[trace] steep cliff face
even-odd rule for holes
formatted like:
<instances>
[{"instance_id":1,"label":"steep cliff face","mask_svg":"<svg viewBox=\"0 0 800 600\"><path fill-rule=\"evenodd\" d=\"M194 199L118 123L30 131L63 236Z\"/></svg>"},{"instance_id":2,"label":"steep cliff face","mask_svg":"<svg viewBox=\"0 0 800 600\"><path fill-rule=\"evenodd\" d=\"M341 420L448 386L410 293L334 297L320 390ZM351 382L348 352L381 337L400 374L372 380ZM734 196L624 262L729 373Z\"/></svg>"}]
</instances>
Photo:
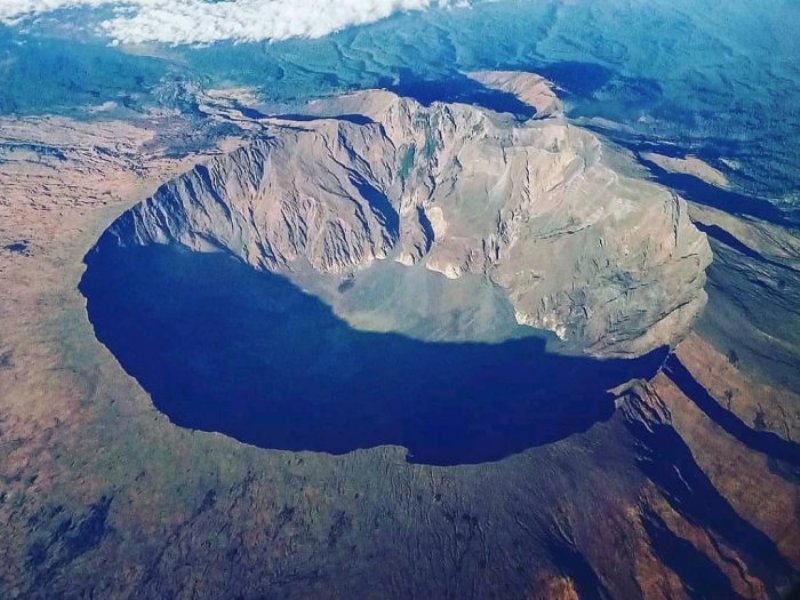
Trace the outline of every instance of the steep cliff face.
<instances>
[{"instance_id":1,"label":"steep cliff face","mask_svg":"<svg viewBox=\"0 0 800 600\"><path fill-rule=\"evenodd\" d=\"M215 159L162 186L154 196L122 217L108 233L124 244L179 242L195 249L223 248L257 268L285 272L306 261L315 271L349 276L378 260L390 258L407 265L419 263L452 279L467 273L485 274L505 291L520 323L552 331L591 355L637 354L680 339L705 302L704 281L711 254L705 237L689 221L684 201L663 188L621 174L610 165L609 150L596 136L557 117L520 122L473 106L438 104L428 106L378 90L357 94L334 101L339 114L359 113L364 118L265 119L264 133L242 148Z\"/></svg>"},{"instance_id":2,"label":"steep cliff face","mask_svg":"<svg viewBox=\"0 0 800 600\"><path fill-rule=\"evenodd\" d=\"M657 377L620 389L615 416L584 433L495 462L447 469L406 463L404 448L389 446L338 455L270 451L176 426L154 408L150 397L94 338L77 285L85 252L123 204L200 160L196 154L172 160L197 125L168 116L146 128L124 128L121 122L86 123L52 118L0 122L0 136L6 147L0 171L0 387L3 405L0 444L0 523L0 598L103 596L154 598L190 596L383 597L510 596L540 598L772 598L784 596L800 574L800 495L797 472L800 408L796 372L800 239L792 230L691 205L692 217L709 232L716 256L709 273L710 302L695 330L677 347L674 357ZM389 269L465 290L454 299L469 298L468 275L454 281L421 270L430 252L421 233L421 266L411 269L389 261L376 261L382 284ZM132 217L126 217L114 230L131 235ZM435 211L428 207L410 217L428 216L438 228ZM403 235L387 246L390 257L397 254ZM369 277L358 272L355 289ZM140 242L153 241L143 227Z\"/></svg>"}]
</instances>

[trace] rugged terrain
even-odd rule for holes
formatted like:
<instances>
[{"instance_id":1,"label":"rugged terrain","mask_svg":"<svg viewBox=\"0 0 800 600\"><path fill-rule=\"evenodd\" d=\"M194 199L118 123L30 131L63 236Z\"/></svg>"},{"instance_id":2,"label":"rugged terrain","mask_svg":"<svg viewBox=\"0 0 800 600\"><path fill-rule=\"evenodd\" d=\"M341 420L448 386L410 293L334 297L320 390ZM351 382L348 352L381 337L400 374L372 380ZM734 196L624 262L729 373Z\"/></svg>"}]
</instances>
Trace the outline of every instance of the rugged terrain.
<instances>
[{"instance_id":1,"label":"rugged terrain","mask_svg":"<svg viewBox=\"0 0 800 600\"><path fill-rule=\"evenodd\" d=\"M597 139L564 123L507 124L496 115L459 107L425 154L425 126L410 139L408 129L383 122L384 106L447 118L445 107L424 109L382 93L371 124L250 119L216 108L201 123L155 117L126 124L46 119L0 123L5 154L0 170L0 407L0 596L9 598L96 597L481 597L594 598L774 597L798 579L800 539L800 407L797 393L798 248L796 231L687 204L660 188L628 179L606 165ZM447 468L408 464L402 448L382 447L338 456L263 450L217 435L184 430L171 424L94 336L78 286L84 257L119 214L150 197L114 227L124 239L134 230L142 241L177 239L198 249L221 245L259 268L290 269L300 256L318 270L344 277L382 257L423 263L454 275L477 269L496 280L526 315L552 315L591 352L626 352L668 341L680 342L659 375L618 389L615 416L584 433L492 463ZM557 141L569 159L551 186L595 192L578 205L548 187L512 185L494 209L524 216L537 233L556 232L545 262L526 262L542 242L514 229L503 239L492 217L459 222L457 207L468 201L462 184L492 190L509 164L553 165L558 159L546 144ZM590 277L620 277L636 264L664 270L656 282L643 273L643 288L612 310L597 306ZM312 200L294 207L318 166L317 157L336 174L324 198L351 216L340 224ZM574 311L552 262L562 257L602 324L596 329ZM524 287L503 265L535 264L549 282L540 296L555 299L548 307L513 292ZM191 143L203 123L232 120L244 125L236 140L201 148ZM478 148L463 182L421 176L424 169ZM629 254L609 239L609 263L584 265L577 258L611 233L628 234ZM637 343L682 294L695 300L677 322ZM687 333L702 303L707 244L687 220L690 215L712 240L707 306ZM443 134L478 121L487 129L479 146ZM332 237L300 236L300 219L327 225ZM572 234L564 233L560 208L589 226ZM404 184L396 162L413 143L415 154ZM638 319L620 338L613 318L629 311ZM279 157L307 175L296 179L280 171ZM525 202L546 199L544 217ZM498 259L480 243L494 235ZM215 203L211 190L224 190L226 203ZM323 157L311 140L330 143ZM625 208L620 216L611 209L617 198ZM268 182L283 193L265 194ZM480 174L474 164L494 166Z\"/></svg>"},{"instance_id":2,"label":"rugged terrain","mask_svg":"<svg viewBox=\"0 0 800 600\"><path fill-rule=\"evenodd\" d=\"M165 186L113 226L110 233L122 243L178 242L196 249L225 249L257 268L290 272L297 261L307 262L314 271L350 278L376 261L391 258L408 266L419 262L453 280L466 273L485 274L503 289L513 305L518 323L552 331L584 352L601 355L638 354L679 341L706 302L704 271L712 258L705 237L690 222L685 201L665 189L619 172L625 158L604 147L596 136L555 117L521 123L474 106L439 104L425 107L413 100L376 90L334 101L362 119L266 120L265 130L246 146L201 165Z\"/></svg>"}]
</instances>

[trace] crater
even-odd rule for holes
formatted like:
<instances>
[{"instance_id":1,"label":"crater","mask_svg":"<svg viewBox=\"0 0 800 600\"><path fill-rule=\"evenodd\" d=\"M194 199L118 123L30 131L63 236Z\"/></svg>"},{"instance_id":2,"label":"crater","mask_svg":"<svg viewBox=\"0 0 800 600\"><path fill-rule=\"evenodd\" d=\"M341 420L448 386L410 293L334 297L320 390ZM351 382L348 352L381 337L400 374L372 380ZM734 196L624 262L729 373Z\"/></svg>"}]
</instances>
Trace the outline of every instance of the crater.
<instances>
[{"instance_id":1,"label":"crater","mask_svg":"<svg viewBox=\"0 0 800 600\"><path fill-rule=\"evenodd\" d=\"M467 104L423 103L385 90L359 93L314 104L309 119L287 115L259 118L263 129L237 150L215 157L169 182L114 223L87 258L87 271L81 285L96 334L151 395L156 406L182 427L218 432L264 448L337 454L384 445L404 446L411 462L445 465L494 461L535 446L555 442L611 417L615 405L608 391L630 379L651 377L664 361L665 349L683 336L705 303L705 270L711 258L706 236L691 225L684 200L663 188L625 174L625 160L595 135L567 123L560 110L543 111L534 119L516 118ZM558 103L542 78L481 73L479 77L536 102Z\"/></svg>"},{"instance_id":2,"label":"crater","mask_svg":"<svg viewBox=\"0 0 800 600\"><path fill-rule=\"evenodd\" d=\"M87 258L87 270L80 285L96 335L150 394L155 405L178 426L221 433L261 448L342 454L361 448L395 445L407 448L409 462L444 465L491 462L535 446L555 442L611 417L615 402L607 390L631 378L653 376L665 357L662 349L640 358L602 360L549 353L544 339L519 325L515 332L505 319L506 335L518 336L501 342L431 342L396 333L362 331L351 326L318 297L306 293L282 275L258 271L225 253L198 253L176 245L122 246L102 242ZM419 269L422 277L442 279L439 275Z\"/></svg>"}]
</instances>

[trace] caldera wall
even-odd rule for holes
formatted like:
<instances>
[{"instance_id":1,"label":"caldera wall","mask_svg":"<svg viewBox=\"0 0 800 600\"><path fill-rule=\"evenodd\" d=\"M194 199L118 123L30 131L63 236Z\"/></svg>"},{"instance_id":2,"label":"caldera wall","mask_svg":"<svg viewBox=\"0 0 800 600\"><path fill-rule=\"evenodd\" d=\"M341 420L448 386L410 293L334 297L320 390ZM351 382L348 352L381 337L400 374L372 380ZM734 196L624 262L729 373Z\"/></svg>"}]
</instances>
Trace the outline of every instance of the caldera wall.
<instances>
[{"instance_id":1,"label":"caldera wall","mask_svg":"<svg viewBox=\"0 0 800 600\"><path fill-rule=\"evenodd\" d=\"M379 260L393 259L406 265L420 264L450 279L469 273L485 274L506 292L519 323L552 331L581 351L596 355L638 355L681 339L705 303L705 270L712 258L706 238L690 223L684 201L664 188L620 173L609 165L625 163L594 134L571 125L562 116L520 122L473 106L436 104L427 107L384 91L358 93L338 101L349 114L358 108L364 120L325 118L297 121L271 119L249 145L212 160L163 185L155 195L120 218L106 236L120 245L176 242L198 250L225 249L258 269L288 273L302 264L321 274L350 277Z\"/></svg>"}]
</instances>

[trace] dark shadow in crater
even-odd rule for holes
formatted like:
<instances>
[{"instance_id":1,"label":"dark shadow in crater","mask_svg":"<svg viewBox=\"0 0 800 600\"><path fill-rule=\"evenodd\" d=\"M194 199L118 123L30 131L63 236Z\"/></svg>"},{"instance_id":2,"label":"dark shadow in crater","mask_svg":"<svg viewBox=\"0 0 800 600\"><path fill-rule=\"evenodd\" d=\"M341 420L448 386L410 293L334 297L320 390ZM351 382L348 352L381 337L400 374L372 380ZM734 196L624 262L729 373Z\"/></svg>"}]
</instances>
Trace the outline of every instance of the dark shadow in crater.
<instances>
[{"instance_id":1,"label":"dark shadow in crater","mask_svg":"<svg viewBox=\"0 0 800 600\"><path fill-rule=\"evenodd\" d=\"M304 293L282 276L258 272L227 255L194 253L175 246L118 248L107 234L86 259L88 269L79 287L88 300L88 314L98 337L151 395L156 406L180 426L223 433L241 441L272 449L321 451L336 454L392 443L408 448L410 462L445 465L494 461L534 446L554 442L609 418L614 410L613 398L604 391L630 378L652 376L665 357L661 350L641 359L603 361L547 354L542 339L525 338L498 344L425 342L394 334L366 332L353 329L320 300Z\"/></svg>"}]
</instances>

